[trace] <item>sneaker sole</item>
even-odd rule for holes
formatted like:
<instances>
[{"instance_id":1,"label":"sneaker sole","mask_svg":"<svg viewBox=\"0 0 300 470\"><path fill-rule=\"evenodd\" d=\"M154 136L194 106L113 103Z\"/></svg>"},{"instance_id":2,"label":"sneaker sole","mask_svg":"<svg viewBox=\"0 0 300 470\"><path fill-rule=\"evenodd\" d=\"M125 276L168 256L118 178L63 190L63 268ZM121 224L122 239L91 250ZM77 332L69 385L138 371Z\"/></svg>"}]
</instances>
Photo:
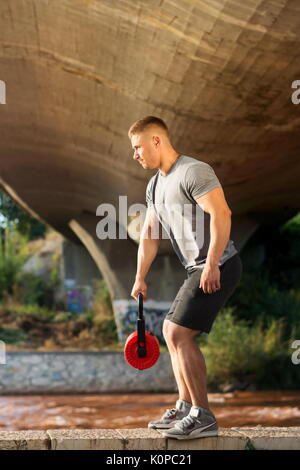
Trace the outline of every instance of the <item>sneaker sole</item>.
<instances>
[{"instance_id":1,"label":"sneaker sole","mask_svg":"<svg viewBox=\"0 0 300 470\"><path fill-rule=\"evenodd\" d=\"M148 428L157 429L169 429L173 427L175 427L174 426L178 420L168 424L167 423L163 424L148 424Z\"/></svg>"},{"instance_id":2,"label":"sneaker sole","mask_svg":"<svg viewBox=\"0 0 300 470\"><path fill-rule=\"evenodd\" d=\"M163 437L170 438L174 438L180 440L195 439L203 437L209 437L218 436L218 431L209 431L207 432L202 432L198 435L191 435L183 436L185 435L178 436L172 435L167 435L163 434Z\"/></svg>"},{"instance_id":3,"label":"sneaker sole","mask_svg":"<svg viewBox=\"0 0 300 470\"><path fill-rule=\"evenodd\" d=\"M179 435L171 434L166 433L168 432L162 433L163 437L179 439L179 440L194 439L204 437L209 437L218 436L219 432L219 429L210 431L199 431L199 429L196 429L189 434L187 435L183 435L177 434Z\"/></svg>"}]
</instances>

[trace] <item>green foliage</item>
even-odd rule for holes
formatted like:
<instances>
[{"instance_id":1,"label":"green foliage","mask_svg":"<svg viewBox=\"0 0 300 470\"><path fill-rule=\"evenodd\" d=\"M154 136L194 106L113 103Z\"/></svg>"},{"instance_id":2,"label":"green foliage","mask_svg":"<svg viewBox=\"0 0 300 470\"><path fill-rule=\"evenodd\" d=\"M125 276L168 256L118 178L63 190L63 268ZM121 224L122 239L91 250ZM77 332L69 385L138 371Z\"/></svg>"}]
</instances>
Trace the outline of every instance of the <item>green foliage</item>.
<instances>
[{"instance_id":1,"label":"green foliage","mask_svg":"<svg viewBox=\"0 0 300 470\"><path fill-rule=\"evenodd\" d=\"M56 313L53 319L52 318L52 323L60 323L68 321L73 319L74 318L74 314L71 312L67 312L63 311L65 312L60 312Z\"/></svg>"},{"instance_id":2,"label":"green foliage","mask_svg":"<svg viewBox=\"0 0 300 470\"><path fill-rule=\"evenodd\" d=\"M15 224L18 232L22 235L27 237L30 240L36 239L44 236L47 230L47 226L38 220L34 218L24 210L11 199L7 194L0 190L0 209L1 217L0 228L0 232L5 229L7 225L11 223Z\"/></svg>"},{"instance_id":3,"label":"green foliage","mask_svg":"<svg viewBox=\"0 0 300 470\"><path fill-rule=\"evenodd\" d=\"M41 306L47 304L45 295L48 289L47 284L43 280L32 273L20 273L18 277L17 287L19 300L22 304L27 305L37 305Z\"/></svg>"},{"instance_id":4,"label":"green foliage","mask_svg":"<svg viewBox=\"0 0 300 470\"><path fill-rule=\"evenodd\" d=\"M60 281L59 265L60 263L60 253L54 253L52 256L52 268L50 274L50 287L54 288Z\"/></svg>"},{"instance_id":5,"label":"green foliage","mask_svg":"<svg viewBox=\"0 0 300 470\"><path fill-rule=\"evenodd\" d=\"M107 285L103 279L95 281L94 291L95 291L94 297L94 301L92 307L85 315L89 318L96 330L99 336L103 338L108 341L118 341L116 322L115 321L111 299L109 291Z\"/></svg>"},{"instance_id":6,"label":"green foliage","mask_svg":"<svg viewBox=\"0 0 300 470\"><path fill-rule=\"evenodd\" d=\"M85 312L86 313L80 314L80 320L84 321L90 326L92 326L94 321L94 313L92 309L90 309Z\"/></svg>"},{"instance_id":7,"label":"green foliage","mask_svg":"<svg viewBox=\"0 0 300 470\"><path fill-rule=\"evenodd\" d=\"M283 341L283 323L281 319L273 319L265 330L262 329L262 322L257 322L255 326L249 326L249 323L244 320L237 320L233 314L233 308L225 308L218 315L210 333L206 338L201 337L197 340L202 350L205 357L207 368L207 379L209 384L215 386L221 383L232 381L241 381L246 380L257 384L264 383L266 372L266 365L271 363L282 371L281 374L286 372L281 370L283 358L285 358L284 365L289 364L290 368L294 366L291 361L291 352L288 344Z\"/></svg>"},{"instance_id":8,"label":"green foliage","mask_svg":"<svg viewBox=\"0 0 300 470\"><path fill-rule=\"evenodd\" d=\"M256 381L257 388L263 390L274 390L278 389L285 390L298 390L300 382L300 364L293 364L291 360L291 356L294 350L290 349L289 354L278 354L276 357L274 356L267 357L264 366L264 374L260 375Z\"/></svg>"},{"instance_id":9,"label":"green foliage","mask_svg":"<svg viewBox=\"0 0 300 470\"><path fill-rule=\"evenodd\" d=\"M26 249L27 238L16 231L14 224L10 224L3 230L2 237L0 241L0 300L2 299L5 291L9 294L13 294L13 287L18 281L20 274L21 268L29 256L27 248Z\"/></svg>"},{"instance_id":10,"label":"green foliage","mask_svg":"<svg viewBox=\"0 0 300 470\"><path fill-rule=\"evenodd\" d=\"M0 327L0 340L7 344L16 344L26 342L28 338L28 336L25 332L21 330L16 328Z\"/></svg>"},{"instance_id":11,"label":"green foliage","mask_svg":"<svg viewBox=\"0 0 300 470\"><path fill-rule=\"evenodd\" d=\"M30 255L28 248L28 237L19 233L17 229L16 224L11 222L7 225L2 234L3 235L2 242L0 239L0 301L3 300L5 295L12 296L21 303L25 305L36 304L42 306L53 307L53 290L59 279L59 273L58 269L59 259L57 255L53 261L53 265L50 282L47 283L33 273L23 271L22 268Z\"/></svg>"},{"instance_id":12,"label":"green foliage","mask_svg":"<svg viewBox=\"0 0 300 470\"><path fill-rule=\"evenodd\" d=\"M232 314L232 310L226 309L218 314L210 334L205 339L207 344L202 347L208 370L208 381L213 383L224 382L233 377L239 379L252 373L263 365L264 356L263 343L263 334L259 328L249 328L244 320L236 321Z\"/></svg>"},{"instance_id":13,"label":"green foliage","mask_svg":"<svg viewBox=\"0 0 300 470\"><path fill-rule=\"evenodd\" d=\"M99 326L98 327L98 331L99 335L104 336L106 340L113 341L117 341L118 339L116 325L114 318L110 318L112 319L103 320Z\"/></svg>"},{"instance_id":14,"label":"green foliage","mask_svg":"<svg viewBox=\"0 0 300 470\"><path fill-rule=\"evenodd\" d=\"M13 315L17 318L17 317L21 317L28 314L28 315L32 315L36 317L45 321L50 322L55 321L56 312L51 309L35 304L24 305L17 303L11 303L10 306L10 310Z\"/></svg>"},{"instance_id":15,"label":"green foliage","mask_svg":"<svg viewBox=\"0 0 300 470\"><path fill-rule=\"evenodd\" d=\"M95 291L94 298L94 305L98 303L103 304L105 304L106 309L107 307L112 313L112 307L110 293L107 285L104 279L99 279L94 281L94 293Z\"/></svg>"},{"instance_id":16,"label":"green foliage","mask_svg":"<svg viewBox=\"0 0 300 470\"><path fill-rule=\"evenodd\" d=\"M277 319L284 318L286 321L283 335L283 339L289 339L293 333L300 337L300 310L299 291L293 290L281 290L275 285L271 283L269 273L265 268L260 271L243 272L242 278L238 287L233 295L225 305L229 307L235 307L236 319L244 319L248 321L250 325L255 326L257 321L262 322L262 328L267 328L272 319Z\"/></svg>"},{"instance_id":17,"label":"green foliage","mask_svg":"<svg viewBox=\"0 0 300 470\"><path fill-rule=\"evenodd\" d=\"M254 246L261 245L265 248L266 259L263 265L264 269L268 272L270 283L274 284L282 291L291 289L300 285L300 213L279 227L263 227L258 230L247 244L247 246Z\"/></svg>"},{"instance_id":18,"label":"green foliage","mask_svg":"<svg viewBox=\"0 0 300 470\"><path fill-rule=\"evenodd\" d=\"M299 239L300 237L300 212L292 218L290 219L286 222L279 228L279 232L282 233L288 233L291 237L291 235L294 236Z\"/></svg>"},{"instance_id":19,"label":"green foliage","mask_svg":"<svg viewBox=\"0 0 300 470\"><path fill-rule=\"evenodd\" d=\"M244 451L245 450L256 450L252 443L251 443L250 439L248 439L246 444L245 447Z\"/></svg>"}]
</instances>

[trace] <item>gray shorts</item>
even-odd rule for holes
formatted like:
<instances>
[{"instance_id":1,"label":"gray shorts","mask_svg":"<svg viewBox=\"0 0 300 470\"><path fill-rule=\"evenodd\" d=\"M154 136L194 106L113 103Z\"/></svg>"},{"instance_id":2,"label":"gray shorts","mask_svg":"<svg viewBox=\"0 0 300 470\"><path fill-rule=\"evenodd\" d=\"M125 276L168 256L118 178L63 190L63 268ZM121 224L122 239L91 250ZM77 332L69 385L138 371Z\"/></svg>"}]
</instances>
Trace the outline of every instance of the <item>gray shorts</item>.
<instances>
[{"instance_id":1,"label":"gray shorts","mask_svg":"<svg viewBox=\"0 0 300 470\"><path fill-rule=\"evenodd\" d=\"M238 252L227 260L220 267L220 289L210 294L204 293L203 289L199 287L203 267L187 274L187 277L177 294L168 313L166 314L165 319L169 320L179 325L206 333L208 334L218 313L235 290L238 285L242 275L242 263Z\"/></svg>"}]
</instances>

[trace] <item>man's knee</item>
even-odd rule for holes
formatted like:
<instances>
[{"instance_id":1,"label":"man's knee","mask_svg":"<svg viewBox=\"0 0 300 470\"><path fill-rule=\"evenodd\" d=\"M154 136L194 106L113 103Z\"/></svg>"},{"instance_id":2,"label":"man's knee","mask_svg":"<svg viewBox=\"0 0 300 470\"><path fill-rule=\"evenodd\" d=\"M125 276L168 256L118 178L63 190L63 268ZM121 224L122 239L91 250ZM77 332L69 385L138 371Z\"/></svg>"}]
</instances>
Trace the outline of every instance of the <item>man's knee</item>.
<instances>
[{"instance_id":1,"label":"man's knee","mask_svg":"<svg viewBox=\"0 0 300 470\"><path fill-rule=\"evenodd\" d=\"M199 330L195 330L181 326L171 322L168 323L170 323L167 327L166 334L168 342L174 347L177 347L182 344L188 342L194 341L195 335L199 334Z\"/></svg>"}]
</instances>

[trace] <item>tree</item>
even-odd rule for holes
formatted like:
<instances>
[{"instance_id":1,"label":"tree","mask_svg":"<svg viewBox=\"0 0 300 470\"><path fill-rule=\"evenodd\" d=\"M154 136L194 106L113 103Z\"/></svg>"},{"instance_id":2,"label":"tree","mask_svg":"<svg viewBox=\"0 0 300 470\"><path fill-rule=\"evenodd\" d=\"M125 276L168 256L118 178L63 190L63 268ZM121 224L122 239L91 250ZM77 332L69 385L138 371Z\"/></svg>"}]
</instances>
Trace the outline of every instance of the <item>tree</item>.
<instances>
[{"instance_id":1,"label":"tree","mask_svg":"<svg viewBox=\"0 0 300 470\"><path fill-rule=\"evenodd\" d=\"M4 231L7 226L11 223L15 224L17 230L20 234L28 236L28 240L32 240L37 238L44 237L47 230L47 226L38 220L34 218L14 202L7 194L0 190L0 225L1 239L4 244Z\"/></svg>"}]
</instances>

